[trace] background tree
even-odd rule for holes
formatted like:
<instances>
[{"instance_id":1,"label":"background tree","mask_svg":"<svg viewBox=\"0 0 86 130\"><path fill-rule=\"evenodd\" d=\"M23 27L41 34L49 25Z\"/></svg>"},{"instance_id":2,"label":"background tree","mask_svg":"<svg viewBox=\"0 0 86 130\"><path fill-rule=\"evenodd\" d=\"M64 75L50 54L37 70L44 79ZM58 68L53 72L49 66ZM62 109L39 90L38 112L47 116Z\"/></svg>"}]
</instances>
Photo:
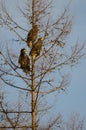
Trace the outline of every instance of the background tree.
<instances>
[{"instance_id":1,"label":"background tree","mask_svg":"<svg viewBox=\"0 0 86 130\"><path fill-rule=\"evenodd\" d=\"M83 51L84 45L80 45L77 43L71 47L67 42L67 36L70 34L72 25L72 18L69 16L67 8L69 7L67 5L64 10L59 16L56 16L55 20L51 19L53 12L51 11L53 4L53 2L49 0L48 1L42 0L41 1L37 0L30 0L26 2L25 9L20 7L18 9L22 15L27 24L21 25L20 22L14 19L15 18L13 14L11 15L8 11L5 4L1 3L0 23L1 27L5 27L5 28L9 29L9 33L14 32L17 36L15 40L10 43L6 41L7 47L4 52L4 48L0 50L0 55L1 60L0 69L0 79L4 86L4 90L6 87L17 88L12 90L16 93L16 95L20 94L21 100L15 106L13 101L11 97L10 103L11 105L5 104L1 102L1 112L6 115L2 121L1 128L3 128L3 123L5 120L5 128L7 123L7 128L20 129L33 129L31 130L43 129L47 130L60 128L61 120L61 116L59 115L46 126L48 127L42 127L43 122L42 117L46 120L48 113L52 107L52 105L48 99L51 99L50 94L54 96L54 93L58 93L60 91L65 91L69 84L70 80L69 75L64 73L65 67L71 67L77 64L84 55ZM22 68L18 64L19 55L22 48L27 48L28 53L28 57L30 60L30 64L29 68L30 72L27 76L22 70ZM12 91L8 89L8 92L11 94ZM5 99L9 101L9 94L7 99ZM69 49L71 51L66 51Z\"/></svg>"}]
</instances>

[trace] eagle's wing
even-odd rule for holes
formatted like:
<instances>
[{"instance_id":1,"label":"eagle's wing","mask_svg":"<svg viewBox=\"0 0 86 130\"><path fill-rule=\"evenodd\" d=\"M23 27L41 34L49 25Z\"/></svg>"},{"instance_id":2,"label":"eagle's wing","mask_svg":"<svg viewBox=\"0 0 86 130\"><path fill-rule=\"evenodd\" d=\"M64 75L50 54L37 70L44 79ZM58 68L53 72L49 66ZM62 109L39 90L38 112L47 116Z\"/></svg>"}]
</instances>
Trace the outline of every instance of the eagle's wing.
<instances>
[{"instance_id":1,"label":"eagle's wing","mask_svg":"<svg viewBox=\"0 0 86 130\"><path fill-rule=\"evenodd\" d=\"M27 74L29 74L30 70L30 60L26 54L26 56L24 60L24 66L23 71Z\"/></svg>"},{"instance_id":2,"label":"eagle's wing","mask_svg":"<svg viewBox=\"0 0 86 130\"><path fill-rule=\"evenodd\" d=\"M32 47L32 36L33 30L31 29L28 34L27 37L27 44L31 49Z\"/></svg>"},{"instance_id":3,"label":"eagle's wing","mask_svg":"<svg viewBox=\"0 0 86 130\"><path fill-rule=\"evenodd\" d=\"M32 44L36 41L38 33L38 26L36 24L33 29L30 30L27 36L27 44L31 49L33 45Z\"/></svg>"},{"instance_id":4,"label":"eagle's wing","mask_svg":"<svg viewBox=\"0 0 86 130\"><path fill-rule=\"evenodd\" d=\"M18 63L20 64L21 70L22 68L25 73L30 71L30 61L27 55L26 56L20 55L19 58Z\"/></svg>"},{"instance_id":5,"label":"eagle's wing","mask_svg":"<svg viewBox=\"0 0 86 130\"><path fill-rule=\"evenodd\" d=\"M23 59L21 53L18 60L18 62L21 66L23 63Z\"/></svg>"}]
</instances>

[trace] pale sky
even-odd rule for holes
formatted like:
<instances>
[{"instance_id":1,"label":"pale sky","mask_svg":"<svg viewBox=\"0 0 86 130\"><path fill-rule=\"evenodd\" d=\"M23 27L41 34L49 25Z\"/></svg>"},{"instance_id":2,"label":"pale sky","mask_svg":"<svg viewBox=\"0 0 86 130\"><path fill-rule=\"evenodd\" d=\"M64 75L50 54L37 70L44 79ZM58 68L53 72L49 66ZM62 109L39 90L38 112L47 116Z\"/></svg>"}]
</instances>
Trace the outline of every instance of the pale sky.
<instances>
[{"instance_id":1,"label":"pale sky","mask_svg":"<svg viewBox=\"0 0 86 130\"><path fill-rule=\"evenodd\" d=\"M57 103L57 107L61 112L62 110L62 112L65 117L65 115L67 116L72 112L76 112L80 113L81 116L86 118L86 88L86 59L85 59L81 61L78 65L73 68L71 72L72 76L72 80L69 88L68 89L67 94L60 95L59 99L58 100L59 103ZM86 0L72 0L71 7L70 6L71 10L71 11L74 16L74 21L72 32L70 37L71 43L73 40L73 42L77 40L78 38L80 42L81 43L85 43L86 45ZM69 0L58 0L59 2L59 6L66 5L67 2L69 2ZM86 121L85 122L86 124Z\"/></svg>"}]
</instances>

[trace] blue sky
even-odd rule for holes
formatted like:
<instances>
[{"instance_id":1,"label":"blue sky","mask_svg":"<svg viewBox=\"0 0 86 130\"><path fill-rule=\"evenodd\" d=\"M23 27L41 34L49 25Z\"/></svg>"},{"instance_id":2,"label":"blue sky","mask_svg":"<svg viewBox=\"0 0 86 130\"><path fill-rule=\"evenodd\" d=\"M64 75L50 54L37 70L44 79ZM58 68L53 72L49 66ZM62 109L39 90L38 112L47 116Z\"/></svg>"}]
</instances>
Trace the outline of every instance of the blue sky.
<instances>
[{"instance_id":1,"label":"blue sky","mask_svg":"<svg viewBox=\"0 0 86 130\"><path fill-rule=\"evenodd\" d=\"M63 113L64 116L70 116L68 115L72 112L76 112L80 113L81 116L86 118L86 101L85 103L86 95L86 67L85 69L86 65L86 59L83 59L80 63L71 70L72 78L72 80L69 88L68 89L67 93L60 94L59 98L58 96L57 108L58 108L57 110ZM73 42L73 43L79 39L81 43L85 42L86 44L86 0L72 0L71 4L70 9L72 13L70 14L73 14L74 18L73 26L70 38L71 42ZM58 11L60 12L62 8L63 7L71 0L57 0L57 2L55 4L55 9L56 13ZM3 35L2 33L0 37L4 36ZM12 1L13 3L13 0Z\"/></svg>"},{"instance_id":2,"label":"blue sky","mask_svg":"<svg viewBox=\"0 0 86 130\"><path fill-rule=\"evenodd\" d=\"M86 65L86 59L83 60L76 66L71 70L72 78L72 80L69 88L68 89L67 93L65 94L60 95L60 96L57 103L57 107L58 109L56 110L60 110L63 114L65 116L70 116L68 115L72 112L76 112L80 113L81 116L86 118L86 101L85 103L86 97L86 67L85 69ZM81 42L79 43L85 43L86 45L86 0L72 0L71 4L70 9L74 17L73 27L72 30L70 38L71 42L75 42L77 39ZM58 4L60 8L61 7L65 5L70 1L68 0L58 0L57 2L57 6ZM60 9L56 8L56 11Z\"/></svg>"}]
</instances>

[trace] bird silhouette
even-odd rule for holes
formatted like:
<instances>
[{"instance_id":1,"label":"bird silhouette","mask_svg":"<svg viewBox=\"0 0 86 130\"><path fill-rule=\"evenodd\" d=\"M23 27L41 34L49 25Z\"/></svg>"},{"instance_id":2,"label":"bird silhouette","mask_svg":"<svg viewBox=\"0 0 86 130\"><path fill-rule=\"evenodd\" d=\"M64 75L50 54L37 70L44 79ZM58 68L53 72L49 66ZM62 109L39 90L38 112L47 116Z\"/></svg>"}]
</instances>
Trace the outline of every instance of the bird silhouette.
<instances>
[{"instance_id":1,"label":"bird silhouette","mask_svg":"<svg viewBox=\"0 0 86 130\"><path fill-rule=\"evenodd\" d=\"M20 65L20 67L23 71L24 72L27 74L25 75L29 74L30 70L30 60L26 52L27 52L25 48L21 49L19 58L18 62Z\"/></svg>"},{"instance_id":2,"label":"bird silhouette","mask_svg":"<svg viewBox=\"0 0 86 130\"><path fill-rule=\"evenodd\" d=\"M29 32L27 36L27 46L30 48L32 48L34 42L36 41L38 33L38 27L39 26L35 25L34 26Z\"/></svg>"},{"instance_id":3,"label":"bird silhouette","mask_svg":"<svg viewBox=\"0 0 86 130\"><path fill-rule=\"evenodd\" d=\"M42 49L42 46L44 38L42 37L38 39L38 40L33 46L30 52L30 54L33 58L34 59L38 56L39 56Z\"/></svg>"}]
</instances>

